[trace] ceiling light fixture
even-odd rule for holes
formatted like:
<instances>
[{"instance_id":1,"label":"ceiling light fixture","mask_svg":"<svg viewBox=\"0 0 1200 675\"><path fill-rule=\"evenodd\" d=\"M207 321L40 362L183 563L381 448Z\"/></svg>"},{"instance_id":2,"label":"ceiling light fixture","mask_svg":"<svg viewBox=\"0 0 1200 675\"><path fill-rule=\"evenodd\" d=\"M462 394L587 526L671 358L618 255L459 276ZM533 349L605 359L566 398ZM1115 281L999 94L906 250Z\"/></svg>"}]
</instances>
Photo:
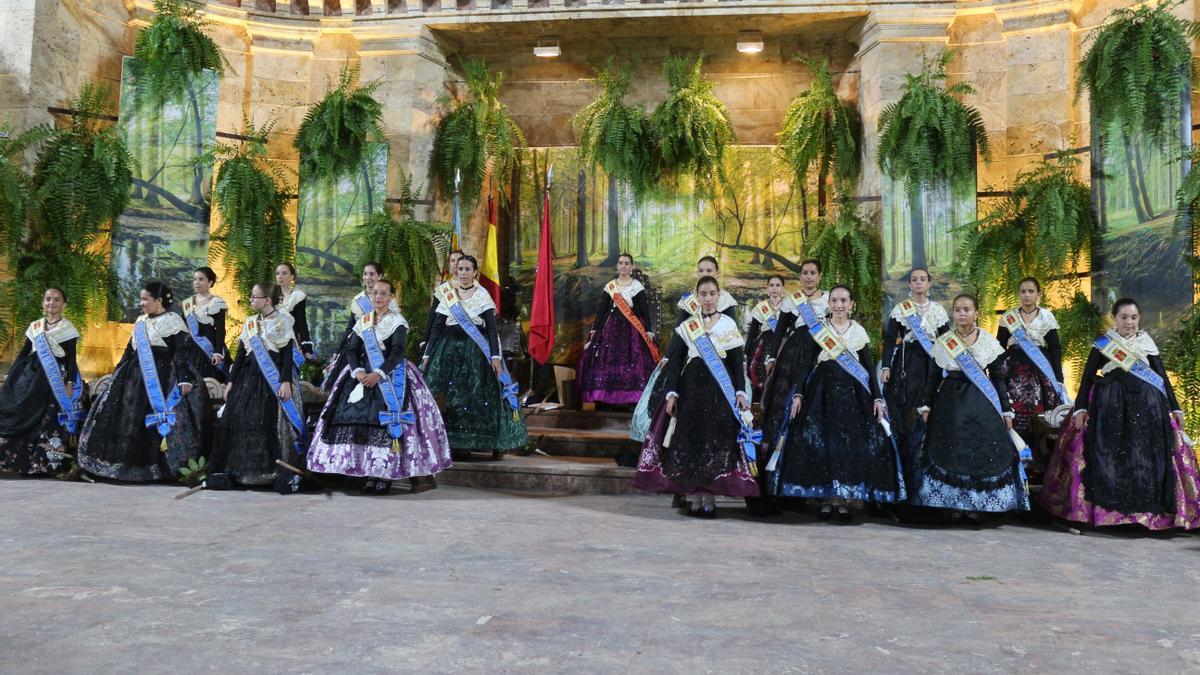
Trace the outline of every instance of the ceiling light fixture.
<instances>
[{"instance_id":1,"label":"ceiling light fixture","mask_svg":"<svg viewBox=\"0 0 1200 675\"><path fill-rule=\"evenodd\" d=\"M552 58L560 56L561 50L558 36L544 36L539 39L533 51L535 56L542 58Z\"/></svg>"},{"instance_id":2,"label":"ceiling light fixture","mask_svg":"<svg viewBox=\"0 0 1200 675\"><path fill-rule=\"evenodd\" d=\"M737 45L737 51L741 53L753 54L762 52L764 48L762 33L758 30L743 30L738 32Z\"/></svg>"}]
</instances>

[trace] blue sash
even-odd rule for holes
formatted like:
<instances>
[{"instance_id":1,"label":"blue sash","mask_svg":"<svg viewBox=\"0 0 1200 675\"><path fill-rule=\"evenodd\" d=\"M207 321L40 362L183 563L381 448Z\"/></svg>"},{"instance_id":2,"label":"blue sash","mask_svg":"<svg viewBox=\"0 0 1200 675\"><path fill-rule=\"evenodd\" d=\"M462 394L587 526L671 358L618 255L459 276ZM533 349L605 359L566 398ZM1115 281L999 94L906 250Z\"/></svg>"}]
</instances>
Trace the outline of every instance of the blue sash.
<instances>
[{"instance_id":1,"label":"blue sash","mask_svg":"<svg viewBox=\"0 0 1200 675\"><path fill-rule=\"evenodd\" d=\"M371 301L367 298L365 294L360 294L354 297L354 301L364 315L369 313L374 310Z\"/></svg>"},{"instance_id":2,"label":"blue sash","mask_svg":"<svg viewBox=\"0 0 1200 675\"><path fill-rule=\"evenodd\" d=\"M182 398L181 389L177 386L172 388L171 392L165 400L154 361L152 349L147 333L146 320L134 324L133 337L136 347L136 352L144 386L153 412L145 416L145 426L155 428L164 441L177 419L174 409Z\"/></svg>"},{"instance_id":3,"label":"blue sash","mask_svg":"<svg viewBox=\"0 0 1200 675\"><path fill-rule=\"evenodd\" d=\"M1117 365L1152 387L1166 398L1168 398L1163 378L1146 364L1115 342L1107 335L1103 335L1094 342L1094 347Z\"/></svg>"},{"instance_id":4,"label":"blue sash","mask_svg":"<svg viewBox=\"0 0 1200 675\"><path fill-rule=\"evenodd\" d=\"M1016 314L1016 310L1011 310L1003 315L1001 320L1009 329L1010 333L1016 340L1018 345L1047 381L1053 384L1061 402L1066 402L1068 398L1065 388L1056 378L1052 366L1040 348L1030 338L1023 322Z\"/></svg>"},{"instance_id":5,"label":"blue sash","mask_svg":"<svg viewBox=\"0 0 1200 675\"><path fill-rule=\"evenodd\" d=\"M215 351L214 346L211 341L201 335L199 323L194 311L189 305L185 304L185 319L191 336L193 340L202 351L211 364ZM219 371L225 373L224 363L215 365Z\"/></svg>"},{"instance_id":6,"label":"blue sash","mask_svg":"<svg viewBox=\"0 0 1200 675\"><path fill-rule=\"evenodd\" d=\"M900 305L905 324L913 334L916 340L925 351L927 355L932 356L933 350L933 342L924 329L922 318L917 312L915 304L910 300L905 300Z\"/></svg>"},{"instance_id":7,"label":"blue sash","mask_svg":"<svg viewBox=\"0 0 1200 675\"><path fill-rule=\"evenodd\" d=\"M56 420L71 434L75 433L80 413L78 402L82 395L82 379L77 375L75 389L72 396L68 396L60 367L54 356L42 324L42 319L34 323L34 336L32 342L45 375L59 408Z\"/></svg>"},{"instance_id":8,"label":"blue sash","mask_svg":"<svg viewBox=\"0 0 1200 675\"><path fill-rule=\"evenodd\" d=\"M472 320L459 300L456 292L449 283L445 283L437 288L444 304L448 306L449 311L464 331L483 353L490 367L492 356L489 344ZM511 375L503 368L499 378L501 386L501 394L508 404L514 411L520 407L517 398L519 386L513 381Z\"/></svg>"},{"instance_id":9,"label":"blue sash","mask_svg":"<svg viewBox=\"0 0 1200 675\"><path fill-rule=\"evenodd\" d=\"M389 410L379 413L379 422L386 426L393 439L402 437L405 425L415 424L415 414L410 410L404 412L403 407L406 382L406 363L402 361L393 371L387 375L390 379L381 379L378 385ZM362 339L372 370L380 371L385 363L380 342L377 337L373 324L362 331ZM363 316L363 323L372 323L373 312Z\"/></svg>"},{"instance_id":10,"label":"blue sash","mask_svg":"<svg viewBox=\"0 0 1200 675\"><path fill-rule=\"evenodd\" d=\"M810 334L824 352L830 356L846 372L854 378L866 391L870 392L870 377L864 366L855 359L844 343L833 331L828 325L821 324L817 331Z\"/></svg>"},{"instance_id":11,"label":"blue sash","mask_svg":"<svg viewBox=\"0 0 1200 675\"><path fill-rule=\"evenodd\" d=\"M696 347L699 354L720 388L739 426L738 442L742 447L746 457L755 473L757 472L755 446L762 443L762 431L753 428L744 421L736 403L736 395L732 381L722 361L704 328L701 318L691 317L684 323L685 331Z\"/></svg>"},{"instance_id":12,"label":"blue sash","mask_svg":"<svg viewBox=\"0 0 1200 675\"><path fill-rule=\"evenodd\" d=\"M292 396L289 400L285 401L280 398L278 393L281 385L281 380L279 372L271 358L267 348L258 332L257 321L253 317L246 322L245 330L250 331L250 345L261 373L266 381L292 426L298 432L298 439L294 445L296 454L304 454L305 449L304 439L306 434L306 429L303 418L295 404L295 396L299 395L300 391L294 391Z\"/></svg>"},{"instance_id":13,"label":"blue sash","mask_svg":"<svg viewBox=\"0 0 1200 675\"><path fill-rule=\"evenodd\" d=\"M821 323L820 319L816 314L811 305L807 302L796 302L798 312L810 332L815 333L820 327Z\"/></svg>"},{"instance_id":14,"label":"blue sash","mask_svg":"<svg viewBox=\"0 0 1200 675\"><path fill-rule=\"evenodd\" d=\"M771 331L776 331L778 320L778 315L771 306L769 300L764 300L755 306L752 312L752 316L769 327Z\"/></svg>"}]
</instances>

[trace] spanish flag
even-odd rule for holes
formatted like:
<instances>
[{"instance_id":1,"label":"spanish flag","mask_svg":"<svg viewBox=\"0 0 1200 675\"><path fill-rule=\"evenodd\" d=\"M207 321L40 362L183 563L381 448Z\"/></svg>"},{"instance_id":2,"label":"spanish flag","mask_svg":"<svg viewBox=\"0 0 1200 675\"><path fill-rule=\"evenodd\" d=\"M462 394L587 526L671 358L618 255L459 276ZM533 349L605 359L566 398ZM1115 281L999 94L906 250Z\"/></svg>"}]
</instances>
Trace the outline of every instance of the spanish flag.
<instances>
[{"instance_id":1,"label":"spanish flag","mask_svg":"<svg viewBox=\"0 0 1200 675\"><path fill-rule=\"evenodd\" d=\"M498 255L496 211L493 197L489 194L487 202L487 227L484 251L481 263L479 283L491 296L496 307L497 315L501 310L500 288L500 279L498 259Z\"/></svg>"}]
</instances>

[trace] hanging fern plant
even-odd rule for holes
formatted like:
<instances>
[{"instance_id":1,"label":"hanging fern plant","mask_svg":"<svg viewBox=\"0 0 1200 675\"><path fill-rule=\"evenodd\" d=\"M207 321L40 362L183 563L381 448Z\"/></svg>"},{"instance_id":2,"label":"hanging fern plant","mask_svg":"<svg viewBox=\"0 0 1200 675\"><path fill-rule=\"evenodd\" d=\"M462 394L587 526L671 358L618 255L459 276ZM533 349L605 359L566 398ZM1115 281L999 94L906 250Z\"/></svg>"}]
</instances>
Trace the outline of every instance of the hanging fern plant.
<instances>
[{"instance_id":1,"label":"hanging fern plant","mask_svg":"<svg viewBox=\"0 0 1200 675\"><path fill-rule=\"evenodd\" d=\"M817 175L819 216L824 216L827 206L826 184L831 171L839 193L849 192L852 183L858 178L861 167L860 154L862 127L861 119L854 107L837 98L827 61L803 60L812 72L814 79L810 89L797 96L789 106L779 138L778 150L790 167L798 185L807 185L810 173L815 167Z\"/></svg>"},{"instance_id":2,"label":"hanging fern plant","mask_svg":"<svg viewBox=\"0 0 1200 675\"><path fill-rule=\"evenodd\" d=\"M362 226L362 245L360 253L360 267L370 261L379 261L388 272L389 279L396 285L398 300L411 326L424 326L427 321L433 286L439 274L443 256L439 255L435 240L440 237L448 237L451 230L446 224L416 220L415 205L417 197L410 177L402 177L398 220L386 212L376 212ZM420 354L419 342L424 338L418 330L409 332L407 350L411 358L418 359Z\"/></svg>"},{"instance_id":3,"label":"hanging fern plant","mask_svg":"<svg viewBox=\"0 0 1200 675\"><path fill-rule=\"evenodd\" d=\"M810 237L804 241L803 257L815 259L820 263L823 283L832 284L843 284L853 289L856 305L856 316L870 335L876 335L881 328L882 300L882 284L879 271L882 267L882 239L879 231L861 218L854 203L846 196L838 198L836 218L830 219L817 219L811 227ZM873 346L877 354L882 345L876 342Z\"/></svg>"},{"instance_id":4,"label":"hanging fern plant","mask_svg":"<svg viewBox=\"0 0 1200 675\"><path fill-rule=\"evenodd\" d=\"M1076 89L1076 99L1085 90L1089 93L1094 125L1099 125L1101 134L1107 135L1118 129L1126 135L1146 134L1159 146L1176 143L1182 97L1195 78L1190 44L1200 33L1195 22L1175 17L1168 10L1181 3L1177 0L1161 0L1157 3L1130 8L1121 6L1111 13L1103 28L1099 30L1081 63Z\"/></svg>"},{"instance_id":5,"label":"hanging fern plant","mask_svg":"<svg viewBox=\"0 0 1200 675\"><path fill-rule=\"evenodd\" d=\"M205 24L199 17L198 10L183 0L154 0L155 18L136 38L133 55L145 63L138 80L138 102L160 106L163 102L182 100L187 82L207 68L222 73L226 62L216 43L202 31Z\"/></svg>"},{"instance_id":6,"label":"hanging fern plant","mask_svg":"<svg viewBox=\"0 0 1200 675\"><path fill-rule=\"evenodd\" d=\"M519 149L525 145L524 135L511 116L506 105L500 102L499 96L504 80L504 72L490 72L483 59L467 59L460 63L465 76L466 95L459 99L442 98L441 102L446 111L439 122L432 149L431 170L443 194L452 195L455 191L456 174L462 178L458 190L463 208L468 210L478 203L490 163L493 175L503 180L510 175Z\"/></svg>"},{"instance_id":7,"label":"hanging fern plant","mask_svg":"<svg viewBox=\"0 0 1200 675\"><path fill-rule=\"evenodd\" d=\"M29 182L23 228L20 213L6 214L5 233L0 244L12 275L0 294L12 327L21 327L41 314L42 291L50 284L64 289L69 297L67 315L81 328L102 315L110 299L115 299L115 282L102 246L129 200L132 181L132 159L120 133L106 118L112 115L107 87L88 83L67 106L75 112L66 127L52 131L40 130L10 141L10 151L36 139L43 139ZM4 181L19 186L20 176L12 176ZM8 160L18 161L15 155Z\"/></svg>"},{"instance_id":8,"label":"hanging fern plant","mask_svg":"<svg viewBox=\"0 0 1200 675\"><path fill-rule=\"evenodd\" d=\"M0 124L0 258L11 264L12 254L18 250L26 235L32 197L32 180L22 164L23 155L29 149L38 145L51 136L52 130L46 126L38 126L18 134L13 131L8 122ZM12 292L7 292L3 301L0 301L0 350L14 338L13 330L17 326L16 313L17 309Z\"/></svg>"},{"instance_id":9,"label":"hanging fern plant","mask_svg":"<svg viewBox=\"0 0 1200 675\"><path fill-rule=\"evenodd\" d=\"M945 87L947 65L953 56L953 51L946 50L934 61L926 61L919 75L907 74L905 92L900 100L885 107L879 118L879 143L878 162L880 169L893 179L905 182L910 199L915 201L921 190L948 181L954 190L974 189L975 161L977 153L990 161L990 146L981 115L975 108L963 104L955 97L975 93L970 84L964 81Z\"/></svg>"},{"instance_id":10,"label":"hanging fern plant","mask_svg":"<svg viewBox=\"0 0 1200 675\"><path fill-rule=\"evenodd\" d=\"M1067 305L1054 311L1055 317L1059 325L1059 331L1063 360L1078 365L1085 363L1093 342L1105 327L1106 319L1082 291L1077 290Z\"/></svg>"},{"instance_id":11,"label":"hanging fern plant","mask_svg":"<svg viewBox=\"0 0 1200 675\"><path fill-rule=\"evenodd\" d=\"M580 139L580 153L583 160L592 165L599 165L610 177L626 182L632 189L635 199L639 199L657 183L657 166L659 155L644 105L627 105L624 100L639 62L636 58L618 68L615 59L610 57L604 65L596 70L597 83L603 88L600 95L576 114L572 121Z\"/></svg>"},{"instance_id":12,"label":"hanging fern plant","mask_svg":"<svg viewBox=\"0 0 1200 675\"><path fill-rule=\"evenodd\" d=\"M1018 175L1009 196L984 218L965 226L965 235L956 260L968 288L977 289L982 307L991 308L999 301L1007 305L1015 304L1019 280L1029 275L1046 282L1052 280L1068 282L1076 291L1081 282L1073 273L1080 262L1089 260L1097 229L1091 205L1090 186L1078 179L1081 160L1064 155Z\"/></svg>"},{"instance_id":13,"label":"hanging fern plant","mask_svg":"<svg viewBox=\"0 0 1200 675\"><path fill-rule=\"evenodd\" d=\"M297 132L294 144L299 153L301 174L306 177L315 176L325 179L334 179L357 171L362 161L367 143L383 139L381 122L383 107L373 96L380 83L372 82L356 87L359 71L346 65L340 72L337 85L329 89L321 101L309 109Z\"/></svg>"},{"instance_id":14,"label":"hanging fern plant","mask_svg":"<svg viewBox=\"0 0 1200 675\"><path fill-rule=\"evenodd\" d=\"M251 289L256 283L272 281L275 266L282 262L292 262L294 258L294 235L284 213L289 197L288 182L280 172L267 164L266 140L274 125L270 123L256 129L247 119L245 139L236 144L218 144L203 160L210 162L220 162L214 181L214 196L221 223L210 239L210 258L217 260L231 273L240 305L248 312Z\"/></svg>"},{"instance_id":15,"label":"hanging fern plant","mask_svg":"<svg viewBox=\"0 0 1200 675\"><path fill-rule=\"evenodd\" d=\"M651 117L652 135L658 140L663 174L676 177L691 176L700 188L711 187L718 181L726 148L736 140L727 108L713 93L715 82L704 77L702 69L704 57L667 56L662 69L669 85L668 97L655 110Z\"/></svg>"}]
</instances>

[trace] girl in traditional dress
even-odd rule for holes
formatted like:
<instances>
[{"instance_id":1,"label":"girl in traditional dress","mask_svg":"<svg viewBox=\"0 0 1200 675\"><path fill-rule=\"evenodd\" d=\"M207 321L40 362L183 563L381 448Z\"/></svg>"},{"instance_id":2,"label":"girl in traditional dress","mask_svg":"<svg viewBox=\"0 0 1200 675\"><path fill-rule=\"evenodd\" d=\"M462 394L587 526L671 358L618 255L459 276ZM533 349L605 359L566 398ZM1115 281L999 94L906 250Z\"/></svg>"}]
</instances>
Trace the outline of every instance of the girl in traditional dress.
<instances>
[{"instance_id":1,"label":"girl in traditional dress","mask_svg":"<svg viewBox=\"0 0 1200 675\"><path fill-rule=\"evenodd\" d=\"M346 349L348 366L339 377L321 414L307 458L309 470L368 478L362 490L364 494L387 495L394 480L409 479L413 492L436 488L435 474L451 466L450 447L445 428L435 400L419 371L404 356L409 326L403 315L390 309L395 297L395 290L391 282L381 279L375 282L371 295L372 309L357 322Z\"/></svg>"},{"instance_id":2,"label":"girl in traditional dress","mask_svg":"<svg viewBox=\"0 0 1200 675\"><path fill-rule=\"evenodd\" d=\"M457 263L458 288L444 283L438 289L440 301L436 311L438 317L422 358L422 367L430 390L445 400L443 416L451 449L456 451L491 450L495 459L501 452L523 447L527 441L526 429L516 398L515 388L503 367L496 323L496 311L490 295L477 285L478 263L474 257L465 254Z\"/></svg>"},{"instance_id":3,"label":"girl in traditional dress","mask_svg":"<svg viewBox=\"0 0 1200 675\"><path fill-rule=\"evenodd\" d=\"M432 300L422 341L420 342L419 347L423 350L428 343L434 326L438 319L436 310L440 302L437 296L435 288L434 296ZM448 269L451 277L444 280L457 289L457 263L460 258L465 255L463 251L457 249L449 253L448 260Z\"/></svg>"},{"instance_id":4,"label":"girl in traditional dress","mask_svg":"<svg viewBox=\"0 0 1200 675\"><path fill-rule=\"evenodd\" d=\"M644 441L650 426L652 416L662 403L665 383L662 374L667 364L667 358L664 354L649 379L638 400L631 422L631 438L640 442ZM692 292L685 292L676 305L677 313L675 321L676 328L687 318L700 315L700 303ZM697 280L706 277L719 279L719 264L714 256L703 256L698 261L696 271ZM717 310L736 321L737 301L726 291L721 289L717 302ZM670 339L674 341L677 337L674 331ZM682 506L678 499L675 506ZM672 347L668 344L668 353Z\"/></svg>"},{"instance_id":5,"label":"girl in traditional dress","mask_svg":"<svg viewBox=\"0 0 1200 675\"><path fill-rule=\"evenodd\" d=\"M1140 328L1140 307L1134 299L1119 299L1112 308L1113 327L1095 342L1085 366L1072 421L1065 425L1049 465L1039 501L1054 516L1094 526L1136 524L1152 530L1200 528L1200 481L1195 454L1182 435L1184 419L1155 341Z\"/></svg>"},{"instance_id":6,"label":"girl in traditional dress","mask_svg":"<svg viewBox=\"0 0 1200 675\"><path fill-rule=\"evenodd\" d=\"M796 319L786 335L775 344L775 349L767 354L765 369L767 376L761 403L762 417L762 429L765 441L773 446L790 407L792 388L798 381L795 374L788 371L791 367L804 361L797 352L810 349L812 342L811 333L826 316L828 311L828 294L820 290L821 270L818 260L810 259L802 262L800 270L801 290L794 292L791 297L795 310Z\"/></svg>"},{"instance_id":7,"label":"girl in traditional dress","mask_svg":"<svg viewBox=\"0 0 1200 675\"><path fill-rule=\"evenodd\" d=\"M239 337L236 354L225 389L225 403L216 430L213 470L227 474L231 479L244 485L265 485L273 483L280 472L276 460L294 463L302 461L296 444L303 435L303 409L299 394L299 380L293 365L294 337L292 316L278 308L282 301L282 290L277 284L261 283L253 287L249 305L257 313L246 319Z\"/></svg>"},{"instance_id":8,"label":"girl in traditional dress","mask_svg":"<svg viewBox=\"0 0 1200 675\"><path fill-rule=\"evenodd\" d=\"M225 343L226 331L226 319L228 306L222 298L211 293L212 286L217 282L217 276L211 267L203 266L196 269L193 274L193 286L194 294L181 303L182 313L197 353L200 375L224 383L226 379L225 364L227 360L227 351Z\"/></svg>"},{"instance_id":9,"label":"girl in traditional dress","mask_svg":"<svg viewBox=\"0 0 1200 675\"><path fill-rule=\"evenodd\" d=\"M910 296L893 307L883 329L882 373L883 391L889 410L889 415L895 442L902 451L907 451L909 434L918 416L917 409L925 397L932 349L937 337L951 329L949 316L941 305L928 297L932 277L925 267L912 268L909 275ZM912 465L912 458L905 457L905 465Z\"/></svg>"},{"instance_id":10,"label":"girl in traditional dress","mask_svg":"<svg viewBox=\"0 0 1200 675\"><path fill-rule=\"evenodd\" d=\"M578 380L583 401L612 405L628 405L637 403L659 358L651 320L649 293L642 283L633 276L633 257L626 252L618 257L616 278L606 284L598 299L593 327L589 334L580 363Z\"/></svg>"},{"instance_id":11,"label":"girl in traditional dress","mask_svg":"<svg viewBox=\"0 0 1200 675\"><path fill-rule=\"evenodd\" d=\"M45 290L43 297L44 317L31 323L25 332L25 341L0 388L0 470L27 475L55 474L69 468L70 438L82 422L80 404L83 386L76 361L79 332L63 314L67 301L66 292L52 286Z\"/></svg>"},{"instance_id":12,"label":"girl in traditional dress","mask_svg":"<svg viewBox=\"0 0 1200 675\"><path fill-rule=\"evenodd\" d=\"M335 353L327 367L325 379L322 385L322 389L329 390L333 386L338 376L348 363L347 347L352 336L356 325L363 315L372 311L372 303L370 294L376 282L383 277L384 271L382 263L376 262L368 262L363 267L361 277L363 289L351 299L345 328ZM394 300L390 306L391 311L400 313L399 307Z\"/></svg>"},{"instance_id":13,"label":"girl in traditional dress","mask_svg":"<svg viewBox=\"0 0 1200 675\"><path fill-rule=\"evenodd\" d=\"M1051 310L1040 306L1041 288L1037 278L1027 277L1018 283L1019 306L1002 315L997 338L1000 344L1006 347L1006 375L1008 391L1014 414L1013 427L1031 449L1033 458L1029 468L1031 478L1039 485L1049 458L1050 450L1035 432L1034 418L1063 404L1066 398L1062 368L1062 352L1057 322Z\"/></svg>"},{"instance_id":14,"label":"girl in traditional dress","mask_svg":"<svg viewBox=\"0 0 1200 675\"><path fill-rule=\"evenodd\" d=\"M296 369L302 360L312 360L315 356L314 344L310 336L309 326L307 318L307 294L296 286L297 277L296 268L290 262L277 265L275 272L276 285L280 287L283 298L276 308L292 316L293 322L292 328L299 351L299 355L293 354Z\"/></svg>"},{"instance_id":15,"label":"girl in traditional dress","mask_svg":"<svg viewBox=\"0 0 1200 675\"><path fill-rule=\"evenodd\" d=\"M133 334L107 388L90 411L79 440L78 463L80 468L94 475L123 481L140 482L175 479L179 468L201 454L204 412L208 404L207 388L203 387L191 356L191 337L181 316L169 310L174 301L172 292L162 282L152 281L144 285L140 294L141 314L134 325Z\"/></svg>"},{"instance_id":16,"label":"girl in traditional dress","mask_svg":"<svg viewBox=\"0 0 1200 675\"><path fill-rule=\"evenodd\" d=\"M767 283L767 297L756 305L751 312L751 317L747 337L746 353L750 356L747 367L754 399L761 399L767 375L766 362L769 354L776 352L782 339L794 327L797 317L795 305L785 289L785 281L782 275L774 274L769 277Z\"/></svg>"},{"instance_id":17,"label":"girl in traditional dress","mask_svg":"<svg viewBox=\"0 0 1200 675\"><path fill-rule=\"evenodd\" d=\"M891 503L906 497L896 449L884 426L885 406L876 381L867 331L850 317L855 304L850 289L839 284L829 292L830 315L813 337L819 348L806 352L816 356L787 369L795 379L786 442L772 461L768 479L773 494L784 497L799 497L825 500L817 516L827 521L835 511L840 521L851 520L846 500Z\"/></svg>"},{"instance_id":18,"label":"girl in traditional dress","mask_svg":"<svg viewBox=\"0 0 1200 675\"><path fill-rule=\"evenodd\" d=\"M644 443L633 484L635 488L657 493L691 495L689 515L711 518L716 516L715 495L757 497L759 489L747 457L746 444L752 442L754 434L750 423L749 400L744 390L744 341L735 320L718 311L720 288L716 278L705 276L696 285L696 296L701 305L701 315L689 318L674 329L678 338L672 340L664 376L667 392Z\"/></svg>"},{"instance_id":19,"label":"girl in traditional dress","mask_svg":"<svg viewBox=\"0 0 1200 675\"><path fill-rule=\"evenodd\" d=\"M980 330L977 324L979 313L977 300L972 295L962 294L955 298L952 307L953 330L940 336L935 343L925 399L919 410L925 423L925 434L912 434L910 442L924 442L916 456L915 480L918 492L916 500L920 505L951 510L951 523L981 524L980 512L1028 511L1029 503L1018 445L1019 437L1012 433L1012 413L1004 380L998 374L1003 366L1004 349L991 334Z\"/></svg>"}]
</instances>

